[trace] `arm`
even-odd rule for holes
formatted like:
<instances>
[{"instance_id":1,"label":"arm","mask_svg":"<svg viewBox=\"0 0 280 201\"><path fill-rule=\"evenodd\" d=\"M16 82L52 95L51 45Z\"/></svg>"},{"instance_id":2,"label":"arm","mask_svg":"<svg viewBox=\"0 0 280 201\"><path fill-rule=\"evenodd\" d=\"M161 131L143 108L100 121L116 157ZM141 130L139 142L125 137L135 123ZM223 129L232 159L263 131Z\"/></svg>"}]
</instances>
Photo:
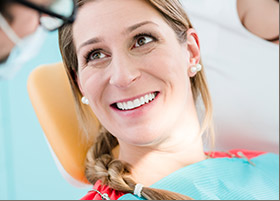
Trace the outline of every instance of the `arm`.
<instances>
[{"instance_id":1,"label":"arm","mask_svg":"<svg viewBox=\"0 0 280 201\"><path fill-rule=\"evenodd\" d=\"M254 34L266 40L270 41L275 42L274 38L278 44L279 42L279 1L273 0L237 0L237 7L240 20L244 27Z\"/></svg>"}]
</instances>

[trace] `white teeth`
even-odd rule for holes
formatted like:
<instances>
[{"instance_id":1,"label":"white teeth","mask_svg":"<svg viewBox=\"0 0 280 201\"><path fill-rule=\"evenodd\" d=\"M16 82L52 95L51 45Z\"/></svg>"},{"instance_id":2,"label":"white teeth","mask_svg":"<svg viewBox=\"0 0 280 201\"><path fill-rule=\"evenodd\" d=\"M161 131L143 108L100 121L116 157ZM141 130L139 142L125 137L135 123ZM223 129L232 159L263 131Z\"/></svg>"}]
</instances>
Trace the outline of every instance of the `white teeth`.
<instances>
[{"instance_id":1,"label":"white teeth","mask_svg":"<svg viewBox=\"0 0 280 201\"><path fill-rule=\"evenodd\" d=\"M134 106L134 105L132 101L128 101L127 103L127 107L128 109L132 109Z\"/></svg>"},{"instance_id":2,"label":"white teeth","mask_svg":"<svg viewBox=\"0 0 280 201\"><path fill-rule=\"evenodd\" d=\"M123 103L123 110L126 108L128 108L127 103Z\"/></svg>"},{"instance_id":3,"label":"white teeth","mask_svg":"<svg viewBox=\"0 0 280 201\"><path fill-rule=\"evenodd\" d=\"M141 97L140 100L140 105L146 104L145 103L145 101L144 97Z\"/></svg>"},{"instance_id":4,"label":"white teeth","mask_svg":"<svg viewBox=\"0 0 280 201\"><path fill-rule=\"evenodd\" d=\"M149 95L145 95L144 99L145 97L145 103L148 103L149 101Z\"/></svg>"},{"instance_id":5,"label":"white teeth","mask_svg":"<svg viewBox=\"0 0 280 201\"><path fill-rule=\"evenodd\" d=\"M140 100L139 99L135 99L133 102L135 107L139 107L141 104L140 105Z\"/></svg>"},{"instance_id":6,"label":"white teeth","mask_svg":"<svg viewBox=\"0 0 280 201\"><path fill-rule=\"evenodd\" d=\"M123 110L128 110L133 109L150 102L155 99L156 94L154 93L149 93L151 94L147 94L144 96L131 101L126 102L122 102L121 104L121 102L117 103L116 104L118 108L118 109Z\"/></svg>"},{"instance_id":7,"label":"white teeth","mask_svg":"<svg viewBox=\"0 0 280 201\"><path fill-rule=\"evenodd\" d=\"M123 104L121 103L117 103L117 106L118 108L123 110L124 108Z\"/></svg>"}]
</instances>

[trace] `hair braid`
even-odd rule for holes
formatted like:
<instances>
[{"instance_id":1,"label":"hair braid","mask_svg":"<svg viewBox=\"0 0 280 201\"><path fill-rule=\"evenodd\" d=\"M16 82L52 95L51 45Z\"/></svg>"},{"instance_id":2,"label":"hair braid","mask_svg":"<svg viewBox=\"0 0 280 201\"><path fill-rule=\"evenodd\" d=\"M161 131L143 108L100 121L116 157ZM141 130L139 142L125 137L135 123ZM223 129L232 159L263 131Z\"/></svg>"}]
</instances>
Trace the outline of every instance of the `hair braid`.
<instances>
[{"instance_id":1,"label":"hair braid","mask_svg":"<svg viewBox=\"0 0 280 201\"><path fill-rule=\"evenodd\" d=\"M98 180L101 180L103 185L108 185L109 187L119 191L129 191L134 186L129 186L128 184L131 178L126 176L131 174L130 165L119 160L114 159L112 151L118 144L117 139L112 135L103 127L99 130L99 135L96 140L95 144L90 148L87 154L86 163L86 169L85 174L89 182L93 184Z\"/></svg>"},{"instance_id":2,"label":"hair braid","mask_svg":"<svg viewBox=\"0 0 280 201\"><path fill-rule=\"evenodd\" d=\"M90 183L95 184L99 179L103 185L106 185L115 190L129 193L133 193L136 183L131 176L131 166L127 163L117 159L114 159L112 151L118 144L117 139L102 127L99 132L99 135L95 143L89 150L87 154L85 175ZM192 200L190 197L173 192L165 190L151 188L147 187L143 187L141 194L147 199L152 200Z\"/></svg>"}]
</instances>

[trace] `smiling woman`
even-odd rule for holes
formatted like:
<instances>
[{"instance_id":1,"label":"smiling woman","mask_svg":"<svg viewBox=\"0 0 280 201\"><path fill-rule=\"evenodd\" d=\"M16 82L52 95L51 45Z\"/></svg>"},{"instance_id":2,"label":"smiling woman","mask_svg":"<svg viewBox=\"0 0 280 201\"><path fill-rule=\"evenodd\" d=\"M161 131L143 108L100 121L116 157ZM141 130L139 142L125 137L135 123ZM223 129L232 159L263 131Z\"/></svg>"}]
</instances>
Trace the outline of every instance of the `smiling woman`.
<instances>
[{"instance_id":1,"label":"smiling woman","mask_svg":"<svg viewBox=\"0 0 280 201\"><path fill-rule=\"evenodd\" d=\"M195 164L205 164L208 158L203 149L203 136L208 133L213 134L212 123L212 110L211 101L200 59L199 41L196 33L181 6L178 0L117 0L113 1L103 0L78 0L79 13L74 25L67 25L61 28L59 33L60 47L62 55L75 98L80 123L88 140L95 143L88 152L86 164L86 174L88 181L94 185L94 189L83 199L98 199L105 198L117 199L128 192L147 199L186 199L199 198L192 192L196 191L202 196L199 185L191 185L197 187L194 191L188 189L167 191L168 187L156 188L158 183L184 167L191 167ZM200 124L196 109L196 103L202 98L205 108L204 121ZM100 132L96 138L94 131L91 109L101 123ZM119 145L119 154L113 154L113 149ZM202 197L203 200L217 197ZM152 184L155 188L149 188Z\"/></svg>"},{"instance_id":2,"label":"smiling woman","mask_svg":"<svg viewBox=\"0 0 280 201\"><path fill-rule=\"evenodd\" d=\"M83 93L89 99L90 105L96 108L94 113L98 116L99 110L101 113L100 118L106 118L103 114L112 113L104 123L111 121L114 118L119 119L119 115L136 114L150 105L145 103L144 107L139 107L137 111L116 111L118 105L131 110L133 104L139 100L141 105L145 102L154 95L156 100L168 102L168 101L184 103L189 99L192 103L203 90L202 97L205 103L206 109L207 124L209 124L211 117L211 103L204 77L203 70L194 77L195 73L188 71L192 67L199 63L199 46L197 37L187 17L178 25L171 23L173 19L163 12L171 12L174 5L178 7L174 2L169 2L170 9L167 7L160 13L155 12L154 8L142 1L136 1L130 4L142 4L134 18L126 18L127 15L133 15L134 11L127 11L127 1L123 4L116 3L116 5L105 1L96 2L94 1L89 3L95 8L99 6L109 8L103 13L95 13L95 16L87 16L91 8L90 6L81 7L86 12L81 12L77 20L83 22L73 27L73 34L72 27L67 27L60 32L60 37L65 37L61 43L63 55L67 55L71 54L75 55L71 60L65 59L67 66L71 67L68 71L73 75L78 74L80 78L77 80L74 76L72 81L75 87L78 104ZM113 26L109 22L115 17L122 24L127 25L120 29L117 25ZM164 108L172 113L183 113L181 109L172 107L168 105ZM143 19L142 13L147 10L151 11L152 15ZM164 121L158 119L157 121L164 125L169 120L168 115L164 117ZM108 21L97 21L95 25L90 19L100 19L100 16ZM150 115L151 120L145 117L143 120L152 124L154 118ZM152 110L159 115L160 108L156 108ZM195 108L191 108L187 113L195 113ZM189 37L189 47L186 40L188 30ZM163 17L165 15L170 22L166 23ZM177 21L184 16L174 16ZM131 125L129 127L116 123L127 129L132 128ZM185 105L188 107L194 107L194 103ZM122 121L127 121L131 123L131 119L122 119ZM175 93L171 97L166 93ZM141 115L136 122L140 123ZM91 31L86 27L94 27ZM108 33L109 37L105 37L104 33ZM72 33L74 38L75 45L72 40ZM100 26L106 22L107 26ZM192 58L190 58L190 51L192 51ZM181 68L174 68L177 64ZM105 126L108 130L111 125ZM129 13L120 15L125 11ZM128 134L133 140L134 136ZM151 21L151 16L156 20ZM110 33L115 33L113 38ZM164 100L165 97L171 100ZM111 12L115 16L110 16ZM77 53L73 51L75 47ZM167 66L167 68L162 68L162 66ZM190 85L191 81L195 85ZM185 95L180 92L185 91ZM141 132L137 128L136 132ZM162 91L161 88L167 88ZM82 5L85 1L80 2ZM101 112L106 109L105 113ZM93 86L91 82L95 82ZM178 84L173 82L181 82ZM193 90L192 94L189 90ZM109 66L116 66L113 68Z\"/></svg>"}]
</instances>

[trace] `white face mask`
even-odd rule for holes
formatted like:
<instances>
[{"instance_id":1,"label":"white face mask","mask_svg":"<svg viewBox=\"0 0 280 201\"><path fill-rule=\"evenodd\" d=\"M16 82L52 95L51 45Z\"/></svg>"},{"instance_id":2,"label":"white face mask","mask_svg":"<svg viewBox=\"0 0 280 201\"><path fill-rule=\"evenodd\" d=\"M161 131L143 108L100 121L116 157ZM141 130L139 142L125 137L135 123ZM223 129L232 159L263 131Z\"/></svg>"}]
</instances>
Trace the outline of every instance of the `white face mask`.
<instances>
[{"instance_id":1,"label":"white face mask","mask_svg":"<svg viewBox=\"0 0 280 201\"><path fill-rule=\"evenodd\" d=\"M15 44L15 46L12 50L7 59L4 63L0 63L0 80L3 79L10 79L14 77L15 75L21 68L27 62L33 58L37 55L42 45L47 34L47 32L41 27L38 28L35 33L32 34L27 36L22 39L20 39L7 22L0 12L0 27L6 34Z\"/></svg>"}]
</instances>

